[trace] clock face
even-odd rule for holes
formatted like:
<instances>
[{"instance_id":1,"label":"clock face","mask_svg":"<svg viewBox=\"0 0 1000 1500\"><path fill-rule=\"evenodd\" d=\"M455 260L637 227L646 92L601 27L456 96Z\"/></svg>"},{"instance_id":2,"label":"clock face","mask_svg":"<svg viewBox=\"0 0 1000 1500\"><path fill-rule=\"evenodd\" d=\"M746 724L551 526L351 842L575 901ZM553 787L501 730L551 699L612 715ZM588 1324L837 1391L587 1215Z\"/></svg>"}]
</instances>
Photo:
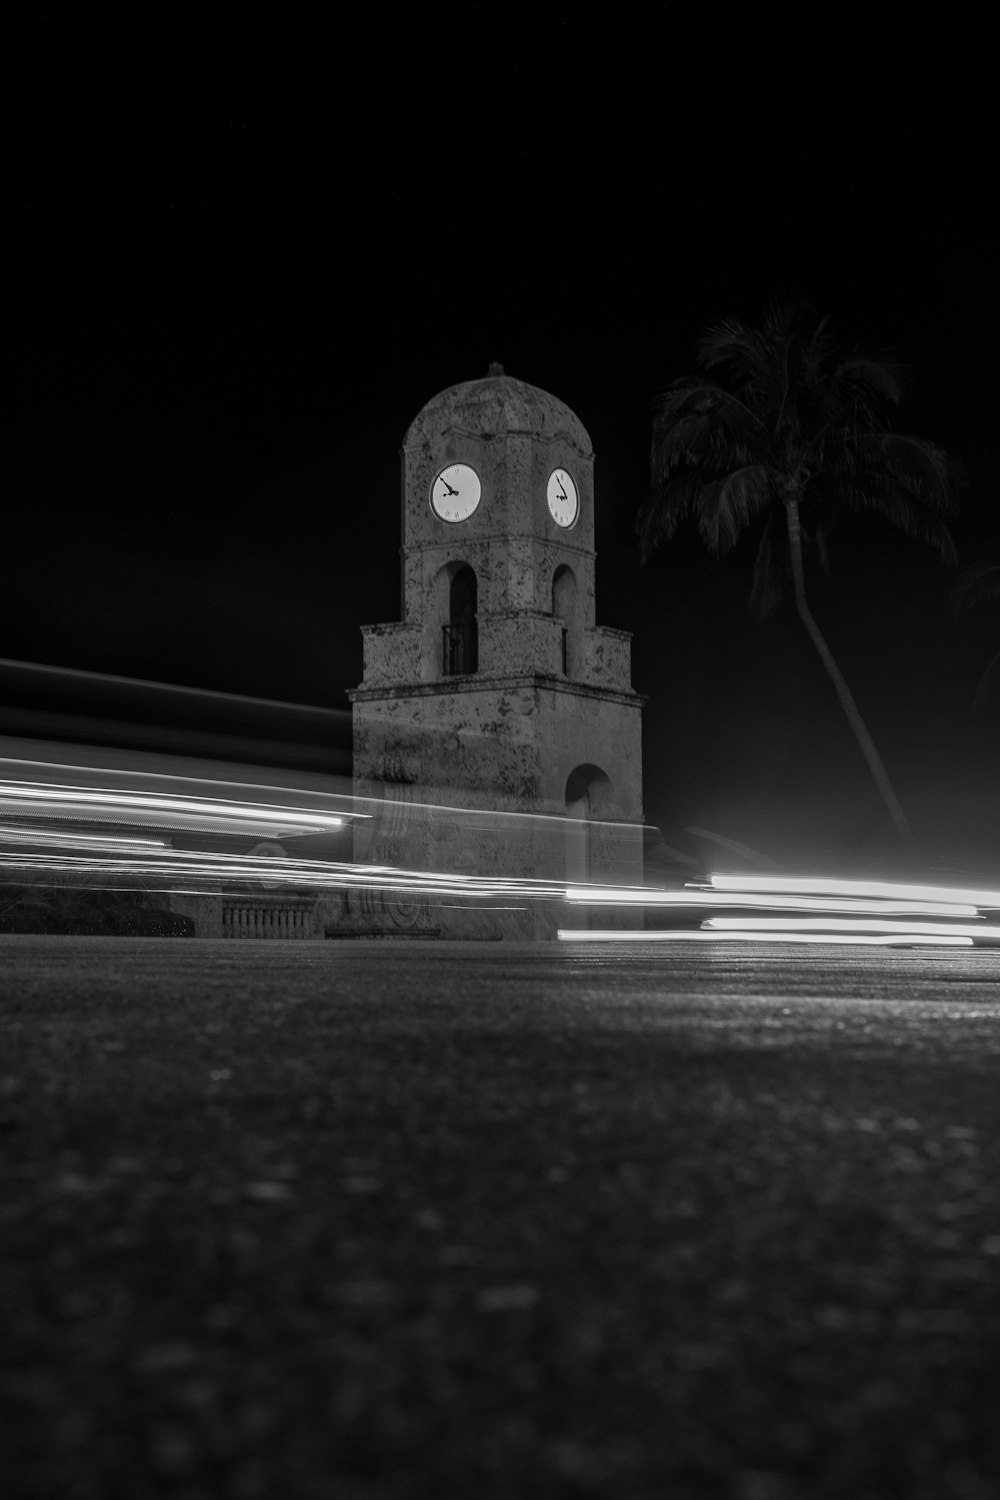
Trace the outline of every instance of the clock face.
<instances>
[{"instance_id":1,"label":"clock face","mask_svg":"<svg viewBox=\"0 0 1000 1500\"><path fill-rule=\"evenodd\" d=\"M547 502L550 513L558 525L565 528L571 527L576 522L579 512L579 499L576 486L571 476L565 469L557 468L549 476L547 487Z\"/></svg>"},{"instance_id":2,"label":"clock face","mask_svg":"<svg viewBox=\"0 0 1000 1500\"><path fill-rule=\"evenodd\" d=\"M482 490L479 476L469 465L456 463L441 470L433 481L430 498L432 510L441 519L448 522L461 522L473 514L480 502Z\"/></svg>"}]
</instances>

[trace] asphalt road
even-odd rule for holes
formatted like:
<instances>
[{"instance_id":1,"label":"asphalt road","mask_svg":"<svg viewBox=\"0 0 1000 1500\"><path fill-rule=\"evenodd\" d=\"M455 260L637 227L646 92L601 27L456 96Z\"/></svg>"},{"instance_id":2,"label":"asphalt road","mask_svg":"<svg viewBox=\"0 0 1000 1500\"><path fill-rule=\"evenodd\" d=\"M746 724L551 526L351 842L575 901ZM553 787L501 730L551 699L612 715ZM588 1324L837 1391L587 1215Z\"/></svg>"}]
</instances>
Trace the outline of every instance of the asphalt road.
<instances>
[{"instance_id":1,"label":"asphalt road","mask_svg":"<svg viewBox=\"0 0 1000 1500\"><path fill-rule=\"evenodd\" d=\"M264 943L0 937L0 1271L4 1493L14 1500L142 1500L146 1496L377 1500L416 1496L978 1500L1000 1497L1000 957L990 952L604 947L564 948L416 943Z\"/></svg>"}]
</instances>

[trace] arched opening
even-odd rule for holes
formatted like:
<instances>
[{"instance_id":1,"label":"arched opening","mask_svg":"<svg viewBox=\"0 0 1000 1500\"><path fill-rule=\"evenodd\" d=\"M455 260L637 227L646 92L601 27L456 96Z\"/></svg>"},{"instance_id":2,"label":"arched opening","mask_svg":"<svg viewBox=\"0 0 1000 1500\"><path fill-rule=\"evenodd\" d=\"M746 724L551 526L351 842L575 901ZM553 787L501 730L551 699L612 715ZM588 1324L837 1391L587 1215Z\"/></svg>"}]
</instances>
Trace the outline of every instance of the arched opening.
<instances>
[{"instance_id":1,"label":"arched opening","mask_svg":"<svg viewBox=\"0 0 1000 1500\"><path fill-rule=\"evenodd\" d=\"M463 563L451 574L449 586L448 622L443 628L443 675L461 675L476 672L478 665L477 605L477 580L474 568Z\"/></svg>"},{"instance_id":2,"label":"arched opening","mask_svg":"<svg viewBox=\"0 0 1000 1500\"><path fill-rule=\"evenodd\" d=\"M577 602L577 586L575 574L568 565L563 564L558 567L553 575L552 592L552 613L555 618L562 621L561 664L564 675L569 675L572 662L571 632L576 620Z\"/></svg>"},{"instance_id":3,"label":"arched opening","mask_svg":"<svg viewBox=\"0 0 1000 1500\"><path fill-rule=\"evenodd\" d=\"M552 611L554 615L568 621L572 619L575 613L577 590L576 576L570 566L562 564L554 571L552 589Z\"/></svg>"},{"instance_id":4,"label":"arched opening","mask_svg":"<svg viewBox=\"0 0 1000 1500\"><path fill-rule=\"evenodd\" d=\"M572 771L566 782L565 800L567 823L566 852L566 878L568 884L583 884L592 880L594 860L594 836L593 821L604 816L611 797L611 780L597 765L581 764Z\"/></svg>"}]
</instances>

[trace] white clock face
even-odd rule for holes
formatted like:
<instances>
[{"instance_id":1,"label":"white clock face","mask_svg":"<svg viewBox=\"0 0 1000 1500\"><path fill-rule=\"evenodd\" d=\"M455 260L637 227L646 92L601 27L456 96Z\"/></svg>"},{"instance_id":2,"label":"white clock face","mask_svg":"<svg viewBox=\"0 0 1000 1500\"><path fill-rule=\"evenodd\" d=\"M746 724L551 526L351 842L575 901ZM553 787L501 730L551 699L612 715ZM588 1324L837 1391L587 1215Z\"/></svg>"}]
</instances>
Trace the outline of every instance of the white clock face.
<instances>
[{"instance_id":1,"label":"white clock face","mask_svg":"<svg viewBox=\"0 0 1000 1500\"><path fill-rule=\"evenodd\" d=\"M576 521L579 513L579 500L576 486L571 476L565 469L557 468L549 476L547 487L547 502L550 513L558 525L565 528L571 527Z\"/></svg>"},{"instance_id":2,"label":"white clock face","mask_svg":"<svg viewBox=\"0 0 1000 1500\"><path fill-rule=\"evenodd\" d=\"M470 466L458 462L441 470L434 479L431 489L431 508L440 519L449 522L461 522L473 514L480 502L482 490L479 476Z\"/></svg>"}]
</instances>

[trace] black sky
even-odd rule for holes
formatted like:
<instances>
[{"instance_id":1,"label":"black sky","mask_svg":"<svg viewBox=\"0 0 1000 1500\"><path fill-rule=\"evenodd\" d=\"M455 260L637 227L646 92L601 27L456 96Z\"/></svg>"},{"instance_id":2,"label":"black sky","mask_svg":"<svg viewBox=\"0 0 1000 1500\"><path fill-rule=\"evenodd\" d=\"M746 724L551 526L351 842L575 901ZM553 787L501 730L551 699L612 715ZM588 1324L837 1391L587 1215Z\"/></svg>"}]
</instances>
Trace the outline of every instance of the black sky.
<instances>
[{"instance_id":1,"label":"black sky","mask_svg":"<svg viewBox=\"0 0 1000 1500\"><path fill-rule=\"evenodd\" d=\"M6 419L0 656L339 707L361 676L360 623L399 617L399 446L410 419L438 389L485 374L489 361L564 398L589 428L596 452L599 619L635 631L634 684L647 695L647 814L672 837L695 822L763 847L796 831L817 849L844 835L861 851L880 816L828 689L791 616L756 625L746 613L746 558L712 564L687 540L640 574L632 528L646 486L650 397L690 365L699 329L730 312L752 317L776 291L799 292L912 365L912 394L897 423L951 449L971 473L966 510L956 529L963 560L1000 553L994 113L978 105L934 105L902 88L880 107L832 112L769 96L710 95L677 77L657 90L593 52L566 90L551 81L569 46L566 18L554 13L531 48L471 53L425 33L396 38L391 60L308 70L230 78L130 74L128 89L102 73L100 87L44 85L12 151L6 347L14 385ZM918 549L874 529L841 536L832 582L816 581L816 605L896 780L937 849L948 843L952 810L939 788L961 785L980 809L999 791L1000 710L974 721L970 707L977 676L1000 641L1000 613L955 622L947 602L948 577Z\"/></svg>"}]
</instances>

